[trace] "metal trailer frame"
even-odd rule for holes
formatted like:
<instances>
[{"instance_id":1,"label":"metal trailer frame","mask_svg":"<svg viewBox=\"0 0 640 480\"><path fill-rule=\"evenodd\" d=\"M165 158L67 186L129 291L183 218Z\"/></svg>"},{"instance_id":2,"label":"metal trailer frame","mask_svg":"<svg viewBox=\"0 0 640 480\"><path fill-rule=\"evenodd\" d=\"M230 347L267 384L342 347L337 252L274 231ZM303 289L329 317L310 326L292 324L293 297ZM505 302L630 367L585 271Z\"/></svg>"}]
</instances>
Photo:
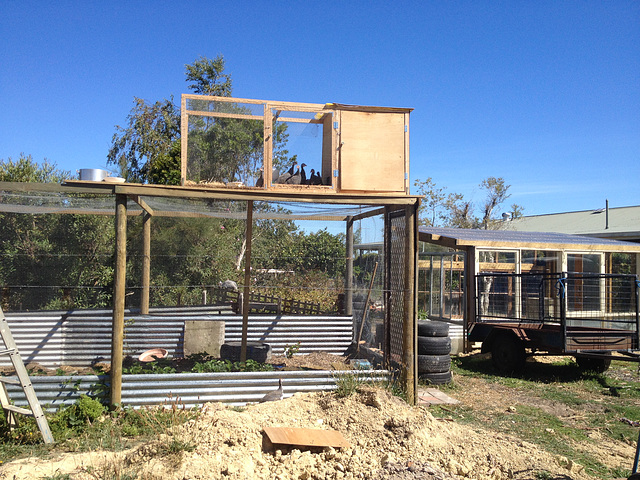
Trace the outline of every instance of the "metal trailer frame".
<instances>
[{"instance_id":1,"label":"metal trailer frame","mask_svg":"<svg viewBox=\"0 0 640 480\"><path fill-rule=\"evenodd\" d=\"M482 353L491 352L496 366L502 370L519 370L524 364L524 349L555 355L569 355L603 361L617 360L640 361L640 282L637 275L564 273L538 274L484 273L475 276L476 290L475 302L476 314L470 325L469 340L473 342L482 342Z\"/></svg>"}]
</instances>

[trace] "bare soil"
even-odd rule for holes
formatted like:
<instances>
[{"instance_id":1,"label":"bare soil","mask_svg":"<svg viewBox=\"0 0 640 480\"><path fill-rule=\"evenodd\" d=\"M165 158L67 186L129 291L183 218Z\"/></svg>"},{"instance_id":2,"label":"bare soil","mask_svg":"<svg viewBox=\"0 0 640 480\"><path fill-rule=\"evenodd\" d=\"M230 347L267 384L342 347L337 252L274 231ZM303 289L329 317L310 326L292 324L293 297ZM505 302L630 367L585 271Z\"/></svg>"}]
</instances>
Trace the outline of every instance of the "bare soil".
<instances>
[{"instance_id":1,"label":"bare soil","mask_svg":"<svg viewBox=\"0 0 640 480\"><path fill-rule=\"evenodd\" d=\"M255 479L259 480L322 479L441 480L470 479L482 480L519 479L589 480L595 478L588 475L582 466L515 436L460 424L454 414L449 418L435 418L427 406L410 406L384 389L365 387L352 396L341 398L332 393L297 394L279 401L234 408L218 403L205 405L197 419L159 435L157 439L118 453L103 451L87 453L61 454L51 459L25 458L0 466L0 479L31 479L66 475L72 479L121 478L137 478L153 480ZM489 383L479 377L455 377L458 387L453 395L465 405L484 412L487 416L533 402L532 398L507 387ZM348 448L289 447L271 444L264 433L266 426L339 430L350 444ZM635 446L611 440L594 430L599 442L579 445L604 464L614 467L631 468ZM539 397L534 403L567 422L578 421L581 412L552 401L540 402ZM274 359L290 368L318 367L318 362L336 362L335 356L318 358ZM166 446L176 439L194 446L192 452L187 449L168 454Z\"/></svg>"}]
</instances>

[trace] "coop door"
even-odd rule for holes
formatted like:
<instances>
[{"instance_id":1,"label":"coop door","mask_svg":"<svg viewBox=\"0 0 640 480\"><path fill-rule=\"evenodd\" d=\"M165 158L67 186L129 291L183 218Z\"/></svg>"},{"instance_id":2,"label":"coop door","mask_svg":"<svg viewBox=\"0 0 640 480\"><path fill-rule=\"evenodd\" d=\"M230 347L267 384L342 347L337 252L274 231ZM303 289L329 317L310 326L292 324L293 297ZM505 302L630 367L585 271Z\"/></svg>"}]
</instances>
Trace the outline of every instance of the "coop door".
<instances>
[{"instance_id":1,"label":"coop door","mask_svg":"<svg viewBox=\"0 0 640 480\"><path fill-rule=\"evenodd\" d=\"M405 160L405 114L391 113L378 113L347 111L341 111L340 131L340 190L362 191L404 192L406 167Z\"/></svg>"}]
</instances>

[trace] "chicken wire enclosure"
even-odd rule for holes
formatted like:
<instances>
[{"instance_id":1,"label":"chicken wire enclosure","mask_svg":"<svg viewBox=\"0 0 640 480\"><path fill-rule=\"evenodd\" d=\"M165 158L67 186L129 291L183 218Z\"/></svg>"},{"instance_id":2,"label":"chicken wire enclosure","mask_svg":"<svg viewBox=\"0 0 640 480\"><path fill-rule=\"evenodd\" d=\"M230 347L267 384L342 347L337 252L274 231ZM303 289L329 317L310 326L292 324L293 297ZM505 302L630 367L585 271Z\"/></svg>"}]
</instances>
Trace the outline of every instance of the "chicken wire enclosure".
<instances>
[{"instance_id":1,"label":"chicken wire enclosure","mask_svg":"<svg viewBox=\"0 0 640 480\"><path fill-rule=\"evenodd\" d=\"M259 176L261 166L263 162L262 149L262 134L263 126L261 121L229 118L190 117L188 122L189 134L186 177L190 182L217 185L244 185L255 186Z\"/></svg>"},{"instance_id":2,"label":"chicken wire enclosure","mask_svg":"<svg viewBox=\"0 0 640 480\"><path fill-rule=\"evenodd\" d=\"M319 104L271 101L195 95L182 95L181 148L181 180L183 185L202 184L240 188L258 188L266 190L305 188L314 190L318 193L333 194L340 192L382 192L408 195L408 159L409 109L399 108L355 106L331 103Z\"/></svg>"},{"instance_id":3,"label":"chicken wire enclosure","mask_svg":"<svg viewBox=\"0 0 640 480\"><path fill-rule=\"evenodd\" d=\"M464 268L465 256L463 252L420 252L418 263L418 307L421 314L431 319L462 320L464 313Z\"/></svg>"},{"instance_id":4,"label":"chicken wire enclosure","mask_svg":"<svg viewBox=\"0 0 640 480\"><path fill-rule=\"evenodd\" d=\"M182 145L186 152L186 163L183 167L183 182L189 182L263 188L280 184L293 185L332 185L331 174L332 122L333 112L322 110L323 105L279 103L256 100L184 95L183 100L183 120L187 119L188 128Z\"/></svg>"},{"instance_id":5,"label":"chicken wire enclosure","mask_svg":"<svg viewBox=\"0 0 640 480\"><path fill-rule=\"evenodd\" d=\"M389 217L388 226L387 255L388 259L387 294L386 306L389 308L385 350L387 358L393 363L399 364L403 362L404 336L410 334L405 329L405 325L403 321L405 296L405 278L403 274L406 259L405 244L405 219L404 212L393 212Z\"/></svg>"},{"instance_id":6,"label":"chicken wire enclosure","mask_svg":"<svg viewBox=\"0 0 640 480\"><path fill-rule=\"evenodd\" d=\"M345 235L331 235L323 230L302 233L297 223L310 220L321 226L327 222L345 222L376 217L385 218L385 239L391 250L378 258L381 263L374 277L369 264L361 271L374 280L368 314L373 326L365 335L369 346L373 337L383 338L382 356L391 355L400 368L412 368L406 344L411 329L402 325L416 321L408 299L413 297L412 275L405 250L413 245L406 240L405 212L417 209L417 197L375 197L333 196L330 201L318 202L319 198L253 192L208 190L198 188L69 181L62 185L0 184L0 206L2 241L0 276L3 306L12 311L113 307L113 345L119 344L115 333L126 320L124 310L145 313L150 308L212 304L219 301L221 281L234 280L240 293L249 293L247 304L252 314L268 313L277 319L289 312L302 316L308 310L312 323L314 314L345 315L345 293L352 288L344 267L353 258L345 252ZM369 288L361 283L354 288L358 294ZM231 299L230 308L239 308L241 301ZM390 269L387 258L393 258L397 265ZM253 232L246 236L249 224ZM251 249L251 262L246 263Z\"/></svg>"}]
</instances>

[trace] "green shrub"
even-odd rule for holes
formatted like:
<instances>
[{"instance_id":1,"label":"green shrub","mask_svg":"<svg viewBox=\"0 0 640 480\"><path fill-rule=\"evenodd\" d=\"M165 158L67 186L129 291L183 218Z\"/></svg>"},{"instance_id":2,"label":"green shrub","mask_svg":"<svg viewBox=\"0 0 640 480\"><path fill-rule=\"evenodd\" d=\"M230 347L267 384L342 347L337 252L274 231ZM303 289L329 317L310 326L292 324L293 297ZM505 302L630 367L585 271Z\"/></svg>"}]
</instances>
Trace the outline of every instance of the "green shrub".
<instances>
[{"instance_id":1,"label":"green shrub","mask_svg":"<svg viewBox=\"0 0 640 480\"><path fill-rule=\"evenodd\" d=\"M81 395L79 399L72 405L57 412L52 419L51 423L59 428L67 427L76 430L78 429L82 430L84 426L95 421L103 415L105 408L98 400L91 398L86 395Z\"/></svg>"}]
</instances>

